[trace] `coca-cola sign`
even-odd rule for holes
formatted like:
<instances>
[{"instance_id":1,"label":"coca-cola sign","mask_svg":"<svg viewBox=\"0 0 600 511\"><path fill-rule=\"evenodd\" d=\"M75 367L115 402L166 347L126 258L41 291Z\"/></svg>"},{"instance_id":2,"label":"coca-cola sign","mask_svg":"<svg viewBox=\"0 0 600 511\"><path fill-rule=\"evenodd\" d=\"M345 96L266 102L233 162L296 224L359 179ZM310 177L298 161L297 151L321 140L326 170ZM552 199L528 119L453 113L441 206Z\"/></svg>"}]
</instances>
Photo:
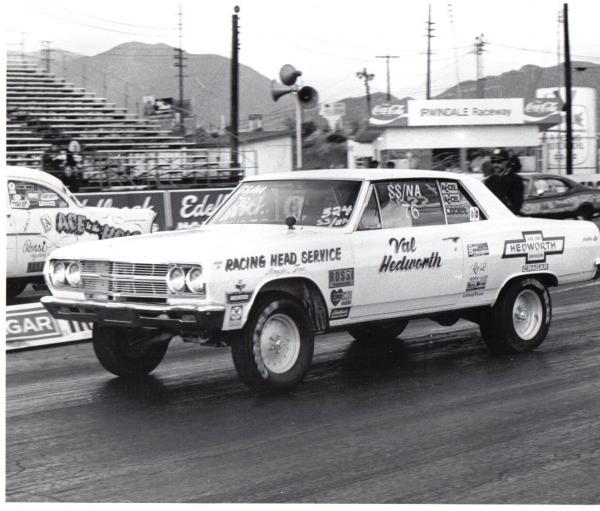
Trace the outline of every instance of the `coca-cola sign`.
<instances>
[{"instance_id":1,"label":"coca-cola sign","mask_svg":"<svg viewBox=\"0 0 600 511\"><path fill-rule=\"evenodd\" d=\"M407 115L407 109L406 104L385 104L376 105L372 110L369 122L370 124L379 126L386 125L386 126L393 125L406 125Z\"/></svg>"},{"instance_id":2,"label":"coca-cola sign","mask_svg":"<svg viewBox=\"0 0 600 511\"><path fill-rule=\"evenodd\" d=\"M555 99L542 98L529 101L525 106L525 112L528 116L539 117L545 117L553 114L559 112L562 106L559 101Z\"/></svg>"}]
</instances>

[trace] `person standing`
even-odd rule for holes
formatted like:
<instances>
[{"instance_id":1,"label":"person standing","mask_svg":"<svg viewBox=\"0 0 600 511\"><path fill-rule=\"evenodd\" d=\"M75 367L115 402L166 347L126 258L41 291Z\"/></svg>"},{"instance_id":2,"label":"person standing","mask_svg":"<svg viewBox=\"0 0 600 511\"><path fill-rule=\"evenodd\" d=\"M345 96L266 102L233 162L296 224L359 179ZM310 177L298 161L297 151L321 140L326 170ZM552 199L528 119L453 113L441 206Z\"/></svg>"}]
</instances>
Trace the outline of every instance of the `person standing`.
<instances>
[{"instance_id":1,"label":"person standing","mask_svg":"<svg viewBox=\"0 0 600 511\"><path fill-rule=\"evenodd\" d=\"M511 163L509 156L506 150L498 148L492 152L489 169L490 175L484 180L484 184L517 216L520 212L523 201L523 182L518 173L520 166Z\"/></svg>"}]
</instances>

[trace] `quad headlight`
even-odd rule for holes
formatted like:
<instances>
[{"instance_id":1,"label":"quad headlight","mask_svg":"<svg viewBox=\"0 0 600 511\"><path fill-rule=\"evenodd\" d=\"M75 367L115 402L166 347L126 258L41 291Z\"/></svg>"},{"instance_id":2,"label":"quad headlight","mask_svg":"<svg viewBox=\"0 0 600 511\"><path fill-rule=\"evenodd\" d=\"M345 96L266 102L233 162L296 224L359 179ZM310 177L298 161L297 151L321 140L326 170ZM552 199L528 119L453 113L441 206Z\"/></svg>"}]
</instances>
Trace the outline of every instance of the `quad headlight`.
<instances>
[{"instance_id":1,"label":"quad headlight","mask_svg":"<svg viewBox=\"0 0 600 511\"><path fill-rule=\"evenodd\" d=\"M197 266L192 268L187 272L186 279L186 284L189 290L195 293L201 293L205 291L205 284L202 277L202 267Z\"/></svg>"},{"instance_id":2,"label":"quad headlight","mask_svg":"<svg viewBox=\"0 0 600 511\"><path fill-rule=\"evenodd\" d=\"M50 277L51 281L54 286L62 286L66 285L66 272L67 268L64 262L58 261L54 261L51 266L50 273Z\"/></svg>"},{"instance_id":3,"label":"quad headlight","mask_svg":"<svg viewBox=\"0 0 600 511\"><path fill-rule=\"evenodd\" d=\"M170 269L167 275L167 286L169 290L173 293L181 293L185 291L185 279L186 275L184 270L180 267L176 266Z\"/></svg>"},{"instance_id":4,"label":"quad headlight","mask_svg":"<svg viewBox=\"0 0 600 511\"><path fill-rule=\"evenodd\" d=\"M202 266L173 266L169 271L167 275L167 285L169 292L175 294L188 293L201 294L205 293L206 285L203 279Z\"/></svg>"},{"instance_id":5,"label":"quad headlight","mask_svg":"<svg viewBox=\"0 0 600 511\"><path fill-rule=\"evenodd\" d=\"M69 285L75 287L79 287L81 284L81 265L77 262L71 262L66 269L66 280Z\"/></svg>"},{"instance_id":6,"label":"quad headlight","mask_svg":"<svg viewBox=\"0 0 600 511\"><path fill-rule=\"evenodd\" d=\"M67 286L76 287L80 287L81 283L81 266L79 262L75 261L52 261L50 267L50 271L49 275L52 286L62 287Z\"/></svg>"}]
</instances>

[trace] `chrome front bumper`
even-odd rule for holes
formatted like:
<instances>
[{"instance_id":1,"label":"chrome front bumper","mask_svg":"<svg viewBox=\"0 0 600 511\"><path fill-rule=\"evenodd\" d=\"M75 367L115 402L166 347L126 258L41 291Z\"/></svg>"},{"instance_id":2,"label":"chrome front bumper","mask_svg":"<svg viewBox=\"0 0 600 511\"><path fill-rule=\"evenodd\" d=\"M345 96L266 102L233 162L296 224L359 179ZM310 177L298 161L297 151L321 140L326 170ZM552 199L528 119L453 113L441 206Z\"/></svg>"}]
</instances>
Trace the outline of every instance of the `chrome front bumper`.
<instances>
[{"instance_id":1,"label":"chrome front bumper","mask_svg":"<svg viewBox=\"0 0 600 511\"><path fill-rule=\"evenodd\" d=\"M42 303L52 316L57 319L84 322L91 322L97 324L127 328L156 328L176 332L190 331L197 332L202 331L212 333L222 330L225 307L220 305L179 305L157 304L122 302L103 302L90 300L80 301L60 298L53 296L46 296L41 299Z\"/></svg>"}]
</instances>

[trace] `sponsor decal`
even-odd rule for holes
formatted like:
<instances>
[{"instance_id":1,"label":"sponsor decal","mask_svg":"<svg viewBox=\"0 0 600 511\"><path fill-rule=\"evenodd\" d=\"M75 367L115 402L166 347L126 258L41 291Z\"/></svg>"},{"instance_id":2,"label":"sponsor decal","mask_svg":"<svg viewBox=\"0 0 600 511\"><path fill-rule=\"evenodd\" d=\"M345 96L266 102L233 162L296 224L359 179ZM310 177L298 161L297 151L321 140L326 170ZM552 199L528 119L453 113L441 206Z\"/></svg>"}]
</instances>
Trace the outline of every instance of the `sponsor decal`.
<instances>
[{"instance_id":1,"label":"sponsor decal","mask_svg":"<svg viewBox=\"0 0 600 511\"><path fill-rule=\"evenodd\" d=\"M230 303L241 303L248 302L252 295L252 291L243 292L240 291L236 292L231 292L226 294L227 302Z\"/></svg>"},{"instance_id":2,"label":"sponsor decal","mask_svg":"<svg viewBox=\"0 0 600 511\"><path fill-rule=\"evenodd\" d=\"M481 242L483 243L468 244L467 247L468 256L471 257L485 256L489 255L489 248L487 242Z\"/></svg>"},{"instance_id":3,"label":"sponsor decal","mask_svg":"<svg viewBox=\"0 0 600 511\"><path fill-rule=\"evenodd\" d=\"M548 270L549 268L549 264L547 263L531 263L533 264L529 264L523 265L522 270L524 272L532 272Z\"/></svg>"},{"instance_id":4,"label":"sponsor decal","mask_svg":"<svg viewBox=\"0 0 600 511\"><path fill-rule=\"evenodd\" d=\"M334 306L338 306L339 305L344 306L351 305L352 301L352 291L350 290L339 289L335 289L331 291L330 296L331 301Z\"/></svg>"},{"instance_id":5,"label":"sponsor decal","mask_svg":"<svg viewBox=\"0 0 600 511\"><path fill-rule=\"evenodd\" d=\"M44 201L55 201L59 199L59 198L56 193L51 192L47 192L45 193L41 193L39 200Z\"/></svg>"},{"instance_id":6,"label":"sponsor decal","mask_svg":"<svg viewBox=\"0 0 600 511\"><path fill-rule=\"evenodd\" d=\"M329 288L340 287L354 286L354 268L345 268L343 269L337 269L329 271Z\"/></svg>"},{"instance_id":7,"label":"sponsor decal","mask_svg":"<svg viewBox=\"0 0 600 511\"><path fill-rule=\"evenodd\" d=\"M466 288L466 292L476 291L480 290L484 290L486 287L488 275L482 275L480 276L473 276L469 278Z\"/></svg>"},{"instance_id":8,"label":"sponsor decal","mask_svg":"<svg viewBox=\"0 0 600 511\"><path fill-rule=\"evenodd\" d=\"M43 270L44 265L45 261L37 261L35 262L29 262L27 266L27 273L35 273L42 272Z\"/></svg>"},{"instance_id":9,"label":"sponsor decal","mask_svg":"<svg viewBox=\"0 0 600 511\"><path fill-rule=\"evenodd\" d=\"M13 198L10 202L11 208L16 209L28 209L29 207L29 201L27 200L17 200Z\"/></svg>"},{"instance_id":10,"label":"sponsor decal","mask_svg":"<svg viewBox=\"0 0 600 511\"><path fill-rule=\"evenodd\" d=\"M48 250L46 240L39 241L35 242L30 239L28 239L24 242L22 250L24 254L46 254Z\"/></svg>"},{"instance_id":11,"label":"sponsor decal","mask_svg":"<svg viewBox=\"0 0 600 511\"><path fill-rule=\"evenodd\" d=\"M79 215L72 213L66 213L58 212L56 218L56 232L61 233L80 235L87 233L97 235L99 239L106 239L141 234L141 231L130 231L115 227L108 224L101 224L95 220L91 220L84 215Z\"/></svg>"},{"instance_id":12,"label":"sponsor decal","mask_svg":"<svg viewBox=\"0 0 600 511\"><path fill-rule=\"evenodd\" d=\"M39 207L56 207L56 202L54 201L42 201L40 200L38 204Z\"/></svg>"},{"instance_id":13,"label":"sponsor decal","mask_svg":"<svg viewBox=\"0 0 600 511\"><path fill-rule=\"evenodd\" d=\"M505 258L524 257L526 264L541 262L540 263L546 262L547 255L553 255L562 254L564 250L564 237L544 237L542 231L526 231L522 233L522 238L515 240L508 240L504 242L504 251L502 257Z\"/></svg>"},{"instance_id":14,"label":"sponsor decal","mask_svg":"<svg viewBox=\"0 0 600 511\"><path fill-rule=\"evenodd\" d=\"M8 312L6 322L6 342L27 339L36 339L56 337L60 337L61 333L56 322L45 309L33 309L14 313Z\"/></svg>"},{"instance_id":15,"label":"sponsor decal","mask_svg":"<svg viewBox=\"0 0 600 511\"><path fill-rule=\"evenodd\" d=\"M238 291L242 291L245 289L246 285L242 280L239 280L235 285L235 286Z\"/></svg>"},{"instance_id":16,"label":"sponsor decal","mask_svg":"<svg viewBox=\"0 0 600 511\"><path fill-rule=\"evenodd\" d=\"M487 262L479 263L480 262L475 262L472 266L471 271L471 275L481 275L487 272Z\"/></svg>"},{"instance_id":17,"label":"sponsor decal","mask_svg":"<svg viewBox=\"0 0 600 511\"><path fill-rule=\"evenodd\" d=\"M312 264L339 261L342 259L341 247L332 248L308 250L302 251L299 255L295 252L284 252L272 254L267 258L263 255L249 256L237 258L228 258L225 263L225 271L233 271L257 269L266 267L268 263L271 268L294 267L301 269L300 264Z\"/></svg>"},{"instance_id":18,"label":"sponsor decal","mask_svg":"<svg viewBox=\"0 0 600 511\"><path fill-rule=\"evenodd\" d=\"M27 192L26 194L26 198L31 201L40 201L40 193L38 192ZM44 200L46 199L41 199Z\"/></svg>"},{"instance_id":19,"label":"sponsor decal","mask_svg":"<svg viewBox=\"0 0 600 511\"><path fill-rule=\"evenodd\" d=\"M467 206L446 206L445 209L447 215L450 216L469 216L470 212Z\"/></svg>"},{"instance_id":20,"label":"sponsor decal","mask_svg":"<svg viewBox=\"0 0 600 511\"><path fill-rule=\"evenodd\" d=\"M230 312L229 322L231 326L236 326L241 324L241 322L243 314L243 306L239 305L236 305L231 307Z\"/></svg>"},{"instance_id":21,"label":"sponsor decal","mask_svg":"<svg viewBox=\"0 0 600 511\"><path fill-rule=\"evenodd\" d=\"M243 313L243 307L241 306L233 306L232 308L231 306L230 319L233 321L240 321L242 317Z\"/></svg>"},{"instance_id":22,"label":"sponsor decal","mask_svg":"<svg viewBox=\"0 0 600 511\"><path fill-rule=\"evenodd\" d=\"M44 231L44 233L47 233L52 229L53 223L51 219L48 215L42 215L41 219L40 217L40 222Z\"/></svg>"},{"instance_id":23,"label":"sponsor decal","mask_svg":"<svg viewBox=\"0 0 600 511\"><path fill-rule=\"evenodd\" d=\"M10 193L14 193L16 189L16 186L14 182L10 181L9 183L8 181L8 189Z\"/></svg>"},{"instance_id":24,"label":"sponsor decal","mask_svg":"<svg viewBox=\"0 0 600 511\"><path fill-rule=\"evenodd\" d=\"M470 207L469 210L469 220L470 222L479 221L480 219L480 212L478 207Z\"/></svg>"},{"instance_id":25,"label":"sponsor decal","mask_svg":"<svg viewBox=\"0 0 600 511\"><path fill-rule=\"evenodd\" d=\"M379 269L379 273L428 269L432 269L441 267L442 261L441 257L437 251L433 252L427 257L410 257L411 254L417 251L416 241L414 237L408 238L400 238L402 239L392 238L389 239L389 245L393 248L396 255L403 254L402 258L396 259L391 255L384 256Z\"/></svg>"},{"instance_id":26,"label":"sponsor decal","mask_svg":"<svg viewBox=\"0 0 600 511\"><path fill-rule=\"evenodd\" d=\"M348 318L350 311L351 307L342 307L344 308L340 308L332 309L330 316L330 319L333 320L345 319Z\"/></svg>"}]
</instances>

